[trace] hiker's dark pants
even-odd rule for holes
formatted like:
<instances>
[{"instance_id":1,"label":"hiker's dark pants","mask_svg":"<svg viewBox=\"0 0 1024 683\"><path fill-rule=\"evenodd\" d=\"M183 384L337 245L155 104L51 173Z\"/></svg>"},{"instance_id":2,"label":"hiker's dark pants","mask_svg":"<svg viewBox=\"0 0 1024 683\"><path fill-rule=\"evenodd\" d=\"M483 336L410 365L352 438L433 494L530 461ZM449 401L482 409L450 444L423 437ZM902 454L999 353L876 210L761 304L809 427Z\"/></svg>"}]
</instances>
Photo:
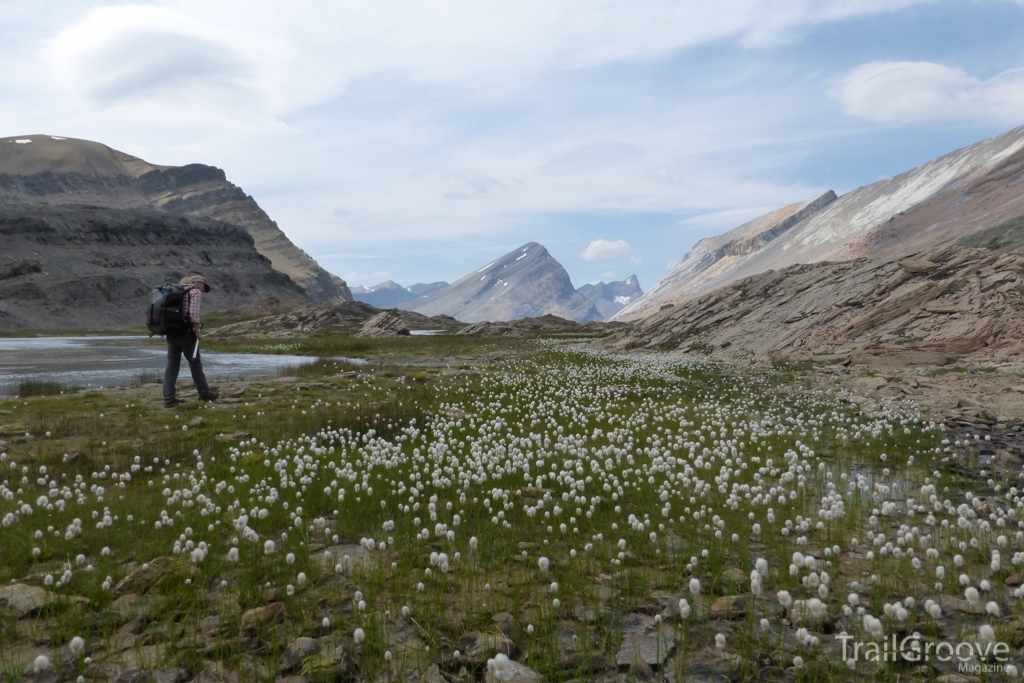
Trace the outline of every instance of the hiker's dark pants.
<instances>
[{"instance_id":1,"label":"hiker's dark pants","mask_svg":"<svg viewBox=\"0 0 1024 683\"><path fill-rule=\"evenodd\" d=\"M175 389L180 368L181 356L184 355L189 365L193 381L200 398L205 399L211 394L202 364L201 350L196 355L196 359L192 358L196 342L195 338L190 332L182 336L166 336L168 348L167 355L167 362L163 382L163 398L166 403L175 399Z\"/></svg>"}]
</instances>

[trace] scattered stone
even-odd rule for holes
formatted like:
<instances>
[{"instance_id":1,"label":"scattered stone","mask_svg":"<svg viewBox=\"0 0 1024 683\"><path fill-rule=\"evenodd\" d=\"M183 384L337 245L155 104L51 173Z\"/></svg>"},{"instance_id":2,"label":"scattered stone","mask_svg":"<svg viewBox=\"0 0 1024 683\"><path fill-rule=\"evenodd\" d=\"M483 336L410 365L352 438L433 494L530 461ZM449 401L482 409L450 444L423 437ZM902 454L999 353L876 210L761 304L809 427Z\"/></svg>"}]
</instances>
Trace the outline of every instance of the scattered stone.
<instances>
[{"instance_id":1,"label":"scattered stone","mask_svg":"<svg viewBox=\"0 0 1024 683\"><path fill-rule=\"evenodd\" d=\"M734 596L724 596L717 599L713 602L710 608L710 614L713 619L737 619L744 616L746 611L747 595L736 595Z\"/></svg>"},{"instance_id":2,"label":"scattered stone","mask_svg":"<svg viewBox=\"0 0 1024 683\"><path fill-rule=\"evenodd\" d=\"M239 431L228 434L222 433L217 435L215 438L222 441L239 441L243 439L247 439L251 437L250 432Z\"/></svg>"},{"instance_id":3,"label":"scattered stone","mask_svg":"<svg viewBox=\"0 0 1024 683\"><path fill-rule=\"evenodd\" d=\"M121 595L129 593L145 593L159 584L168 576L179 570L191 572L193 568L180 560L168 557L158 557L140 566L119 582L114 589L115 595Z\"/></svg>"},{"instance_id":4,"label":"scattered stone","mask_svg":"<svg viewBox=\"0 0 1024 683\"><path fill-rule=\"evenodd\" d=\"M936 683L979 683L980 677L954 672L941 675L936 678Z\"/></svg>"},{"instance_id":5,"label":"scattered stone","mask_svg":"<svg viewBox=\"0 0 1024 683\"><path fill-rule=\"evenodd\" d=\"M115 683L183 683L191 679L185 669L160 669L158 670L129 670L122 672L120 676L115 680Z\"/></svg>"},{"instance_id":6,"label":"scattered stone","mask_svg":"<svg viewBox=\"0 0 1024 683\"><path fill-rule=\"evenodd\" d=\"M725 585L735 587L742 588L749 584L750 580L749 573L739 568L733 568L725 569L720 575L720 579Z\"/></svg>"},{"instance_id":7,"label":"scattered stone","mask_svg":"<svg viewBox=\"0 0 1024 683\"><path fill-rule=\"evenodd\" d=\"M191 683L241 683L238 674L227 668L222 662L206 661L205 666L198 676L191 681Z\"/></svg>"},{"instance_id":8,"label":"scattered stone","mask_svg":"<svg viewBox=\"0 0 1024 683\"><path fill-rule=\"evenodd\" d=\"M241 619L241 628L243 632L251 632L275 623L283 618L285 613L285 605L280 602L275 602L266 606L251 609L243 613Z\"/></svg>"},{"instance_id":9,"label":"scattered stone","mask_svg":"<svg viewBox=\"0 0 1024 683\"><path fill-rule=\"evenodd\" d=\"M898 262L898 266L908 273L915 274L923 274L931 272L935 270L939 267L935 262L924 259L907 259L902 261Z\"/></svg>"},{"instance_id":10,"label":"scattered stone","mask_svg":"<svg viewBox=\"0 0 1024 683\"><path fill-rule=\"evenodd\" d=\"M869 390L878 390L884 386L889 382L885 377L864 377L851 380L851 384L858 387Z\"/></svg>"},{"instance_id":11,"label":"scattered stone","mask_svg":"<svg viewBox=\"0 0 1024 683\"><path fill-rule=\"evenodd\" d=\"M19 618L27 616L38 611L48 604L53 602L56 596L40 587L18 583L0 587L0 605L4 605L15 611Z\"/></svg>"},{"instance_id":12,"label":"scattered stone","mask_svg":"<svg viewBox=\"0 0 1024 683\"><path fill-rule=\"evenodd\" d=\"M675 636L674 629L666 623L655 624L654 619L645 615L633 613L625 617L623 627L623 640L615 659L617 666L632 666L634 662L641 661L652 667L659 666L670 656L675 646Z\"/></svg>"},{"instance_id":13,"label":"scattered stone","mask_svg":"<svg viewBox=\"0 0 1024 683\"><path fill-rule=\"evenodd\" d=\"M505 612L492 615L492 624L505 636L514 640L518 634L518 626L512 614Z\"/></svg>"},{"instance_id":14,"label":"scattered stone","mask_svg":"<svg viewBox=\"0 0 1024 683\"><path fill-rule=\"evenodd\" d=\"M500 682L517 683L540 683L541 679L539 674L526 666L512 660L510 660L504 663L504 670L499 673L489 666L485 676L485 683L496 683Z\"/></svg>"},{"instance_id":15,"label":"scattered stone","mask_svg":"<svg viewBox=\"0 0 1024 683\"><path fill-rule=\"evenodd\" d=\"M309 658L304 662L301 674L311 683L333 683L337 681L349 679L356 666L350 653L350 647L333 640L321 639L320 645L322 655Z\"/></svg>"},{"instance_id":16,"label":"scattered stone","mask_svg":"<svg viewBox=\"0 0 1024 683\"><path fill-rule=\"evenodd\" d=\"M965 600L948 595L942 595L939 600L940 606L945 613L958 612L965 614L980 615L986 614L985 609L985 603L981 600L973 604Z\"/></svg>"},{"instance_id":17,"label":"scattered stone","mask_svg":"<svg viewBox=\"0 0 1024 683\"><path fill-rule=\"evenodd\" d=\"M424 683L448 683L446 679L443 677L437 664L432 664L427 670L423 678Z\"/></svg>"},{"instance_id":18,"label":"scattered stone","mask_svg":"<svg viewBox=\"0 0 1024 683\"><path fill-rule=\"evenodd\" d=\"M126 593L112 602L109 609L123 619L130 620L148 612L152 600L134 593Z\"/></svg>"},{"instance_id":19,"label":"scattered stone","mask_svg":"<svg viewBox=\"0 0 1024 683\"><path fill-rule=\"evenodd\" d=\"M261 595L265 603L282 602L286 594L284 588L278 586L274 586L263 589Z\"/></svg>"},{"instance_id":20,"label":"scattered stone","mask_svg":"<svg viewBox=\"0 0 1024 683\"><path fill-rule=\"evenodd\" d=\"M513 641L501 634L489 633L475 631L464 634L458 641L456 648L460 650L464 660L473 664L482 664L499 653L503 653L510 657L516 655L516 647Z\"/></svg>"},{"instance_id":21,"label":"scattered stone","mask_svg":"<svg viewBox=\"0 0 1024 683\"><path fill-rule=\"evenodd\" d=\"M279 672L283 674L293 672L299 669L306 658L320 651L320 645L315 639L308 637L299 637L284 650L279 667Z\"/></svg>"}]
</instances>

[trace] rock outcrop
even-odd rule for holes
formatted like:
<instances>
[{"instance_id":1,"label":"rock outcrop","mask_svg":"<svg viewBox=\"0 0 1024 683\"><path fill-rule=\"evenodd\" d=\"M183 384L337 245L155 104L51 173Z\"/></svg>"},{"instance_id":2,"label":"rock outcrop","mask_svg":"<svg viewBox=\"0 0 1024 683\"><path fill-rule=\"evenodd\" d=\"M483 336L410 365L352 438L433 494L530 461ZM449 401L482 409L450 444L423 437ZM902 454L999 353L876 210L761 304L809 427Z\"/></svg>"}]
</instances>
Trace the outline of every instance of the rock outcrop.
<instances>
[{"instance_id":1,"label":"rock outcrop","mask_svg":"<svg viewBox=\"0 0 1024 683\"><path fill-rule=\"evenodd\" d=\"M578 322L601 319L599 312L584 296L575 290L565 269L539 244L531 242L487 264L445 288L400 304L398 308L415 311L427 315L449 315L463 322L507 321L550 314Z\"/></svg>"},{"instance_id":2,"label":"rock outcrop","mask_svg":"<svg viewBox=\"0 0 1024 683\"><path fill-rule=\"evenodd\" d=\"M988 231L1024 213L1024 126L939 157L907 172L851 191L836 200L829 192L808 203L786 207L718 237L699 242L671 272L642 297L616 315L616 320L638 320L669 304L677 305L719 287L772 270L778 271L799 264L909 256Z\"/></svg>"},{"instance_id":3,"label":"rock outcrop","mask_svg":"<svg viewBox=\"0 0 1024 683\"><path fill-rule=\"evenodd\" d=\"M208 219L169 215L150 209L110 209L63 207L42 207L27 213L0 211L0 328L53 328L142 326L152 287L167 282L175 282L200 268L216 290L203 301L206 312L240 306L264 296L299 306L308 301L304 291L286 275L274 269L268 259L256 250L252 236L241 227Z\"/></svg>"},{"instance_id":4,"label":"rock outcrop","mask_svg":"<svg viewBox=\"0 0 1024 683\"><path fill-rule=\"evenodd\" d=\"M402 336L406 336L410 335L410 331L402 319L395 314L387 311L383 311L365 322L354 336L366 338L376 338Z\"/></svg>"},{"instance_id":5,"label":"rock outcrop","mask_svg":"<svg viewBox=\"0 0 1024 683\"><path fill-rule=\"evenodd\" d=\"M268 315L256 319L224 325L205 334L209 337L243 337L256 336L270 338L283 338L306 337L331 332L346 332L357 333L369 322L378 319L371 327L378 327L385 312L398 321L386 324L384 328L397 330L413 328L417 329L454 331L463 327L459 322L445 316L429 317L413 312L401 311L382 312L371 305L359 302L347 302L336 306L309 306L296 310ZM391 335L371 334L362 336L387 336Z\"/></svg>"},{"instance_id":6,"label":"rock outcrop","mask_svg":"<svg viewBox=\"0 0 1024 683\"><path fill-rule=\"evenodd\" d=\"M608 320L631 302L640 298L643 294L636 275L632 275L620 281L589 283L581 287L577 291L589 300L595 307L603 320Z\"/></svg>"},{"instance_id":7,"label":"rock outcrop","mask_svg":"<svg viewBox=\"0 0 1024 683\"><path fill-rule=\"evenodd\" d=\"M961 360L1000 362L1024 355L1024 249L1005 252L949 244L902 260L894 257L796 265L746 278L660 311L609 337L607 343L623 347L680 348L732 358L824 358L876 365L942 365Z\"/></svg>"},{"instance_id":8,"label":"rock outcrop","mask_svg":"<svg viewBox=\"0 0 1024 683\"><path fill-rule=\"evenodd\" d=\"M41 207L82 206L112 210L156 211L175 218L210 219L242 227L252 238L256 251L268 259L273 269L287 276L313 301L339 303L352 299L344 281L321 268L310 256L293 244L249 195L227 180L222 169L194 163L182 167L158 166L95 142L47 135L29 135L15 138L0 138L0 206L8 212L29 215Z\"/></svg>"}]
</instances>

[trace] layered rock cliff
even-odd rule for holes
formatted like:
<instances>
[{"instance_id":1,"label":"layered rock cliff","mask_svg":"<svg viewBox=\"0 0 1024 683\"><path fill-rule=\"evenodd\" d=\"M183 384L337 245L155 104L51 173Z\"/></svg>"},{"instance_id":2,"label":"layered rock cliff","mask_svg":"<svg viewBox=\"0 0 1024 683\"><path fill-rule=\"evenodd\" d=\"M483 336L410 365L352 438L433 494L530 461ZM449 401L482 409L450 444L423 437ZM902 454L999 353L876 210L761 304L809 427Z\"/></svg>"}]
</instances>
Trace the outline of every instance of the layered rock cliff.
<instances>
[{"instance_id":1,"label":"layered rock cliff","mask_svg":"<svg viewBox=\"0 0 1024 683\"><path fill-rule=\"evenodd\" d=\"M0 328L54 328L142 326L152 287L200 271L211 281L215 291L204 300L204 311L230 308L268 297L300 305L308 300L304 291L291 278L272 267L270 260L256 250L252 236L239 226L208 219L166 214L152 209L112 209L54 206L35 208L29 216L20 211L0 210Z\"/></svg>"},{"instance_id":2,"label":"layered rock cliff","mask_svg":"<svg viewBox=\"0 0 1024 683\"><path fill-rule=\"evenodd\" d=\"M307 254L291 242L251 196L227 180L222 170L199 163L179 167L158 166L95 142L47 135L31 135L0 139L0 205L6 212L20 211L28 216L38 206L92 206L107 209L158 211L169 215L215 220L243 227L250 235L257 251L268 259L275 270L291 278L312 301L338 303L352 298L345 282L324 270Z\"/></svg>"}]
</instances>

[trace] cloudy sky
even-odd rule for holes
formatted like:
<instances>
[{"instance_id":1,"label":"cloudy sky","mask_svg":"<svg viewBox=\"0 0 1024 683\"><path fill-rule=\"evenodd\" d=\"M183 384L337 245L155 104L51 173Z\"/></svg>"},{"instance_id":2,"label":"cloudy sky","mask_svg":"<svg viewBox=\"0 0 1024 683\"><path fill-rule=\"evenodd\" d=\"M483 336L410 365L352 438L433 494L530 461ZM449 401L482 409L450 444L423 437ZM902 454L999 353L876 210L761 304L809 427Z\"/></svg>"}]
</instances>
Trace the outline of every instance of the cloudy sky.
<instances>
[{"instance_id":1,"label":"cloudy sky","mask_svg":"<svg viewBox=\"0 0 1024 683\"><path fill-rule=\"evenodd\" d=\"M543 243L566 268L576 284L637 274L646 290L697 241L787 203L833 188L840 193L905 170L963 145L1024 125L1024 0L514 0L216 0L112 4L62 0L0 0L0 137L40 133L93 139L159 164L207 163L224 168L229 178L255 197L293 241L351 284L452 280L529 240Z\"/></svg>"}]
</instances>

